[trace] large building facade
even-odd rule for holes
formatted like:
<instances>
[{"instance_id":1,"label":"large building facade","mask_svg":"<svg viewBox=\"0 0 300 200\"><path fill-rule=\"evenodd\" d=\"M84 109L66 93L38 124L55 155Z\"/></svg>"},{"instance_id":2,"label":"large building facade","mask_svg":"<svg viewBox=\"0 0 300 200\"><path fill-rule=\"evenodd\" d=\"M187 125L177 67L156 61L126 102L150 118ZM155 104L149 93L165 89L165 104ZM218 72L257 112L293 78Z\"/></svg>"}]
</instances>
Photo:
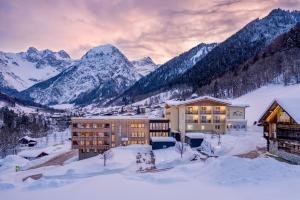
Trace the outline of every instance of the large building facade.
<instances>
[{"instance_id":1,"label":"large building facade","mask_svg":"<svg viewBox=\"0 0 300 200\"><path fill-rule=\"evenodd\" d=\"M235 131L240 130L246 130L247 125L247 121L245 118L245 110L248 105L235 105L227 101L215 98L206 96L197 98L184 101L170 101L166 102L165 108L165 112L166 118L170 120L170 125L171 131L180 133L183 138L187 132L219 133L223 134L227 132Z\"/></svg>"},{"instance_id":2,"label":"large building facade","mask_svg":"<svg viewBox=\"0 0 300 200\"><path fill-rule=\"evenodd\" d=\"M273 101L271 105L265 112L259 121L264 127L264 137L267 141L267 147L269 152L282 158L295 163L300 164L300 108L299 99L278 99Z\"/></svg>"},{"instance_id":3,"label":"large building facade","mask_svg":"<svg viewBox=\"0 0 300 200\"><path fill-rule=\"evenodd\" d=\"M111 148L112 147L123 146L131 144L150 144L150 137L165 137L169 136L170 131L168 119L158 118L154 119L143 117L112 116L104 116L106 117L86 118L72 118L72 123L71 127L72 133L72 149L79 149L79 159L83 159L97 155Z\"/></svg>"}]
</instances>

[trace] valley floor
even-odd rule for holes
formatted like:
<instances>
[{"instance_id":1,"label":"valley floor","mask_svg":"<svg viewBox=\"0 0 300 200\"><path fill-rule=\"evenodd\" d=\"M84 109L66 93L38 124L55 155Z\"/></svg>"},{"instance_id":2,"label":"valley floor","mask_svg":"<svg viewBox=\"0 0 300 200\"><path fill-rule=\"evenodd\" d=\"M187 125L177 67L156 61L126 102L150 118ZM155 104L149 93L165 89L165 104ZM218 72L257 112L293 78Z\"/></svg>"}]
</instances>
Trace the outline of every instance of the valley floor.
<instances>
[{"instance_id":1,"label":"valley floor","mask_svg":"<svg viewBox=\"0 0 300 200\"><path fill-rule=\"evenodd\" d=\"M147 159L144 153L149 153L152 147L143 145L133 145L125 147L113 148L113 158L109 160L107 166L103 168L103 160L99 156L84 160L78 161L76 157L71 158L62 165L52 166L42 166L32 169L28 168L46 162L59 154L69 151L70 144L66 143L48 147L56 149L48 156L44 157L42 161L28 161L18 156L9 156L0 161L0 193L1 199L27 200L44 199L42 200L65 199L145 199L199 199L203 198L210 199L274 199L300 199L300 195L297 191L300 184L300 167L279 161L264 154L252 159L236 156L264 147L265 142L261 135L261 128L253 127L246 132L235 133L222 136L221 145L217 145L217 138L206 137L206 139L213 147L218 157L201 160L191 161L196 151L189 148L181 160L179 154L172 148L154 151L156 159L156 167L165 171L142 173L136 171L142 164L136 165L136 156L139 151ZM37 180L29 178L23 182L24 177L41 174L41 178ZM15 173L15 165L21 165L23 170Z\"/></svg>"}]
</instances>

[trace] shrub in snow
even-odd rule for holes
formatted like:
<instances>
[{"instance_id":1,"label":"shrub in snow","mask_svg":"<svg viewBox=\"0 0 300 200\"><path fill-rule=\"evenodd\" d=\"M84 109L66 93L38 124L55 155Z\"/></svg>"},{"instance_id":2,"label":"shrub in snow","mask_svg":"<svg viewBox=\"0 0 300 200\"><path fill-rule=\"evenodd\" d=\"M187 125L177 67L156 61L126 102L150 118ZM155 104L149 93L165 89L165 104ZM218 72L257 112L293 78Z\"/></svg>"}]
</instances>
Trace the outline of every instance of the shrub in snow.
<instances>
[{"instance_id":1,"label":"shrub in snow","mask_svg":"<svg viewBox=\"0 0 300 200\"><path fill-rule=\"evenodd\" d=\"M108 150L106 151L101 154L100 155L100 159L103 159L103 165L106 166L106 164L107 160L111 159L113 156L113 152L110 150Z\"/></svg>"},{"instance_id":2,"label":"shrub in snow","mask_svg":"<svg viewBox=\"0 0 300 200\"><path fill-rule=\"evenodd\" d=\"M177 142L175 146L176 153L177 151L180 155L182 159L184 153L187 151L187 147L185 143L181 142Z\"/></svg>"},{"instance_id":3,"label":"shrub in snow","mask_svg":"<svg viewBox=\"0 0 300 200\"><path fill-rule=\"evenodd\" d=\"M209 156L214 155L214 150L210 143L205 140L204 139L201 145L197 150L204 154L209 155Z\"/></svg>"}]
</instances>

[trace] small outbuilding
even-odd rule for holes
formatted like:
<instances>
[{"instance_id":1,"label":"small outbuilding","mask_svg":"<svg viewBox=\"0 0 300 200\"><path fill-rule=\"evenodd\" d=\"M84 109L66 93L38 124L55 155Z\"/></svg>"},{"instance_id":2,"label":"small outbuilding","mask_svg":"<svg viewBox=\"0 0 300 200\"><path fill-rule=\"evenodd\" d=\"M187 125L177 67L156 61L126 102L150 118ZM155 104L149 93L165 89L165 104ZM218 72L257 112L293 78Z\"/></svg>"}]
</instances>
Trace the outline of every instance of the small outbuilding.
<instances>
[{"instance_id":1,"label":"small outbuilding","mask_svg":"<svg viewBox=\"0 0 300 200\"><path fill-rule=\"evenodd\" d=\"M150 140L150 145L152 145L152 150L163 149L168 148L174 146L175 146L176 140L175 138L171 137L151 137Z\"/></svg>"},{"instance_id":2,"label":"small outbuilding","mask_svg":"<svg viewBox=\"0 0 300 200\"><path fill-rule=\"evenodd\" d=\"M37 143L38 142L34 139L28 136L24 136L26 137L23 137L18 141L20 145L25 146L32 147L36 145Z\"/></svg>"},{"instance_id":3,"label":"small outbuilding","mask_svg":"<svg viewBox=\"0 0 300 200\"><path fill-rule=\"evenodd\" d=\"M24 158L29 160L33 160L49 155L48 153L42 150L38 150L38 149L36 150L29 150L21 151L18 155Z\"/></svg>"},{"instance_id":4,"label":"small outbuilding","mask_svg":"<svg viewBox=\"0 0 300 200\"><path fill-rule=\"evenodd\" d=\"M190 145L191 148L193 148L201 146L202 143L204 139L204 134L202 133L186 133L185 138L185 144L186 142L189 146Z\"/></svg>"}]
</instances>

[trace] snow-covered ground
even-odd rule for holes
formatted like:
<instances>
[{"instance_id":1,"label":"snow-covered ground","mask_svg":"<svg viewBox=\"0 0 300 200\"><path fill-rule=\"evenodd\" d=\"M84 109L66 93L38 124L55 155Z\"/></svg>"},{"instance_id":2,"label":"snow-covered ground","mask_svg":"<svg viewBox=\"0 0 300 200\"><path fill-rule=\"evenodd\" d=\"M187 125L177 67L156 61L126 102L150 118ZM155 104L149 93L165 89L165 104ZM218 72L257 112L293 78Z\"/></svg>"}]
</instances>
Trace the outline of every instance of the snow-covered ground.
<instances>
[{"instance_id":1,"label":"snow-covered ground","mask_svg":"<svg viewBox=\"0 0 300 200\"><path fill-rule=\"evenodd\" d=\"M143 173L137 172L136 156L139 151L143 155L150 152L151 147L146 145L132 145L113 149L113 158L109 160L105 168L99 156L79 161L72 159L68 161L62 166L51 166L17 172L14 171L15 165L28 166L33 161L28 161L17 156L12 156L0 161L0 193L1 199L27 200L42 199L46 200L59 199L143 199L186 199L190 198L219 199L286 199L293 200L300 199L300 194L296 192L300 184L300 167L281 162L263 155L255 159L241 158L233 155L245 153L266 145L261 136L261 131L259 127L249 127L248 131L225 135L221 136L221 144L218 144L218 138L207 136L205 140L211 144L219 157L204 160L190 161L197 152L189 148L182 159L173 147L167 149L154 151L156 159L156 167L165 171L150 173ZM28 176L40 173L44 175L40 180L27 179L24 183L22 179ZM65 145L57 146L68 151L69 143L65 143Z\"/></svg>"}]
</instances>

